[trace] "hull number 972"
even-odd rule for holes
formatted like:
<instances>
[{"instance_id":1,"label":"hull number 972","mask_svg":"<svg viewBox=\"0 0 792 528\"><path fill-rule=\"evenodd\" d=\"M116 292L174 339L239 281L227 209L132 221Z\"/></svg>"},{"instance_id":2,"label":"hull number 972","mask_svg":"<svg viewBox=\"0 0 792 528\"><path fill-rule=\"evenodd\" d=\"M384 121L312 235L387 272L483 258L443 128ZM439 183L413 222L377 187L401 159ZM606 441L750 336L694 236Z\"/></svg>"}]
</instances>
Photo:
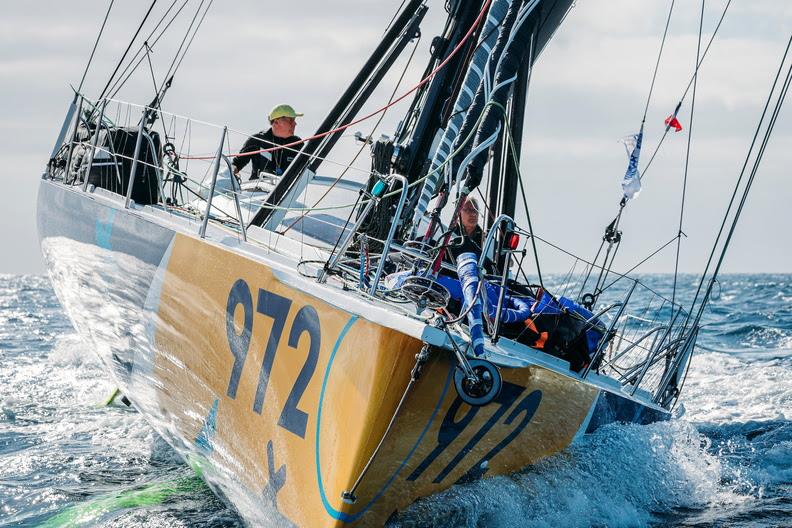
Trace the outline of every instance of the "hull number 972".
<instances>
[{"instance_id":1,"label":"hull number 972","mask_svg":"<svg viewBox=\"0 0 792 528\"><path fill-rule=\"evenodd\" d=\"M299 408L300 400L316 369L321 345L321 332L319 318L315 308L308 304L299 309L288 332L288 346L296 350L302 338L309 340L309 350L305 361L286 400L278 421L278 425L304 439L309 414ZM242 278L235 282L229 293L226 312L226 332L228 342L234 361L226 393L231 398L235 399L241 376L249 351L253 332L254 310L253 297L249 286ZM292 306L292 300L265 289L258 289L255 307L255 312L273 319L272 328L264 350L263 359L259 369L257 385L252 410L261 415L273 366L288 316ZM241 332L237 333L234 317L236 310L242 307L243 321Z\"/></svg>"}]
</instances>

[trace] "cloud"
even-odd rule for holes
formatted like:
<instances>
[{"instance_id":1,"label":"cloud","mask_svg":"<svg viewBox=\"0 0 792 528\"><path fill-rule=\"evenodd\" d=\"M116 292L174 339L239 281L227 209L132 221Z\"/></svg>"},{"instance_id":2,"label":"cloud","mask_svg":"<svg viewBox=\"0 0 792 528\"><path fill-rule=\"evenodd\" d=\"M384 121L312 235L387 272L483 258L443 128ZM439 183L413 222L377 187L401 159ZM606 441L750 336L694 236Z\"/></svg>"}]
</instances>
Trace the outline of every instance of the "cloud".
<instances>
[{"instance_id":1,"label":"cloud","mask_svg":"<svg viewBox=\"0 0 792 528\"><path fill-rule=\"evenodd\" d=\"M584 253L596 246L619 198L619 181L627 163L619 138L638 129L671 0L580 0L546 49L534 71L527 112L523 165L536 225L555 240ZM266 112L275 103L287 100L307 113L298 130L305 136L314 130L370 53L390 20L398 1L267 2L247 1L215 2L168 95L165 110L232 127L242 132L262 129ZM37 181L70 99L69 83L78 84L107 5L88 0L39 4L9 3L0 22L0 159L23 193L0 194L2 216L0 235L3 246L28 248L1 260L0 273L31 270L37 245L34 222ZM709 198L691 197L690 231L703 235L716 219L743 158L792 23L792 3L773 0L734 1L700 74L694 125L691 189ZM788 110L784 112L758 181L745 226L762 234L742 240L732 259L735 269L787 269L792 253L786 220L775 225L759 220L767 210L786 211L782 199L792 191L787 175L791 161L782 148L792 134ZM690 98L682 112L686 132L669 138L652 167L645 191L632 207L627 227L633 241L623 249L625 262L636 260L674 229L690 107ZM694 68L700 2L677 2L647 121L647 150L656 144L664 118L673 109ZM98 94L149 4L117 1L86 81L87 94ZM422 41L400 92L417 83L428 56L428 45L444 21L443 1L433 1L424 24ZM156 75L162 77L189 21L184 18L157 44L151 57ZM151 75L145 62L118 97L137 102L149 102L153 93ZM704 34L710 34L726 0L706 1ZM387 79L366 108L381 106L390 96L398 70ZM784 258L758 263L750 256L777 242ZM358 149L351 139L344 137L332 157L343 163ZM409 101L390 111L379 132L391 134ZM220 134L206 128L206 149L213 150ZM702 250L691 244L690 271ZM159 19L169 2L154 10L151 21ZM329 175L341 170L327 163L321 170ZM365 152L357 164L365 168L370 160ZM370 121L355 128L369 132Z\"/></svg>"}]
</instances>

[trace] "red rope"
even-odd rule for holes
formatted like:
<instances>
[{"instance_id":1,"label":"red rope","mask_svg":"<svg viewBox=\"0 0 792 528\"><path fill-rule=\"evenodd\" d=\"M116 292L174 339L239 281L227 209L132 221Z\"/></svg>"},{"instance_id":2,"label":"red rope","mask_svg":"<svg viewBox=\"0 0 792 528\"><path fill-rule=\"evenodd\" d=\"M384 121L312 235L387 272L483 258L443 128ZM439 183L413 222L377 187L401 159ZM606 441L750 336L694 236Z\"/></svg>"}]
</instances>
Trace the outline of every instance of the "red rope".
<instances>
[{"instance_id":1,"label":"red rope","mask_svg":"<svg viewBox=\"0 0 792 528\"><path fill-rule=\"evenodd\" d=\"M289 148L345 130L374 116L385 111L398 103L430 81L458 52L473 33L483 19L488 7L492 0L487 0L484 4L480 13L465 35L445 60L438 65L433 71L411 89L388 104L358 119L347 124L325 132L297 141L286 144L244 153L240 153L228 154L229 157L242 157ZM196 156L180 155L181 159L214 159L216 155Z\"/></svg>"}]
</instances>

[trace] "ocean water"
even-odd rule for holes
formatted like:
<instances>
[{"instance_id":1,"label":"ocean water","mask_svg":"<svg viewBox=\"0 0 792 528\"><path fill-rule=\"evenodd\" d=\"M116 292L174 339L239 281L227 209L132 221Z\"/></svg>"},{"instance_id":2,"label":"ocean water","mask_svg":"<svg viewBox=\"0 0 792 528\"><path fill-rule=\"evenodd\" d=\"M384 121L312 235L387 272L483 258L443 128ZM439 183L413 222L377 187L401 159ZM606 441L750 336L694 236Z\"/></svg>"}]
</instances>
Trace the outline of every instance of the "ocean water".
<instances>
[{"instance_id":1,"label":"ocean water","mask_svg":"<svg viewBox=\"0 0 792 528\"><path fill-rule=\"evenodd\" d=\"M613 425L602 428L571 448L508 477L498 477L456 487L418 502L393 520L393 526L503 527L623 527L656 526L741 527L792 526L792 275L724 275L699 338L699 344L674 421L647 426ZM102 405L113 389L87 345L74 333L45 276L0 276L0 526L204 527L243 526L241 522L153 432L139 414L122 404ZM645 282L662 293L670 291L669 276L647 276ZM688 291L695 279L684 277L680 290Z\"/></svg>"}]
</instances>

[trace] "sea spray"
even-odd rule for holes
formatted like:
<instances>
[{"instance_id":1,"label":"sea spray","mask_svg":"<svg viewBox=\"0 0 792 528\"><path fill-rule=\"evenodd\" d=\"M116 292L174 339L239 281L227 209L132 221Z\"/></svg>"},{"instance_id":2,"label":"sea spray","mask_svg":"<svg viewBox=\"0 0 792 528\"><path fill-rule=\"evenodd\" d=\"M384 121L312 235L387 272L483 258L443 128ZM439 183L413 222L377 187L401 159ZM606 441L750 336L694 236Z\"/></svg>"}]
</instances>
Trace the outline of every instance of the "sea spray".
<instances>
[{"instance_id":1,"label":"sea spray","mask_svg":"<svg viewBox=\"0 0 792 528\"><path fill-rule=\"evenodd\" d=\"M563 453L544 459L514 475L483 480L469 485L461 485L421 501L402 514L396 524L402 526L535 526L539 527L584 526L641 526L651 523L654 514L680 507L694 508L728 499L731 493L720 486L723 470L719 459L707 451L708 441L689 423L681 420L644 426L613 424L583 438Z\"/></svg>"},{"instance_id":2,"label":"sea spray","mask_svg":"<svg viewBox=\"0 0 792 528\"><path fill-rule=\"evenodd\" d=\"M520 526L786 526L792 513L792 275L756 276L725 276L721 293L708 311L681 400L687 411L681 419L648 426L610 425L581 440L565 452L541 461L512 476L492 478L452 488L415 504L392 520L390 526ZM98 408L113 386L90 347L75 334L44 277L0 276L0 479L0 526L34 526L78 506L188 476L193 471L157 436L139 414L122 405ZM134 506L102 512L88 526L242 526L236 516L204 486L193 491L171 495L163 504ZM670 283L668 275L644 278L654 288L666 290Z\"/></svg>"}]
</instances>

